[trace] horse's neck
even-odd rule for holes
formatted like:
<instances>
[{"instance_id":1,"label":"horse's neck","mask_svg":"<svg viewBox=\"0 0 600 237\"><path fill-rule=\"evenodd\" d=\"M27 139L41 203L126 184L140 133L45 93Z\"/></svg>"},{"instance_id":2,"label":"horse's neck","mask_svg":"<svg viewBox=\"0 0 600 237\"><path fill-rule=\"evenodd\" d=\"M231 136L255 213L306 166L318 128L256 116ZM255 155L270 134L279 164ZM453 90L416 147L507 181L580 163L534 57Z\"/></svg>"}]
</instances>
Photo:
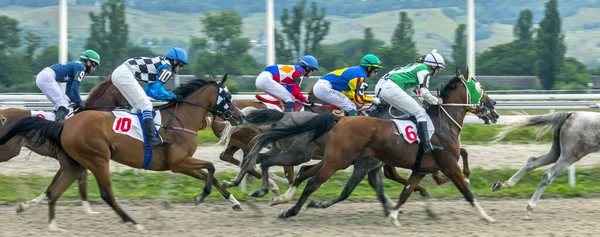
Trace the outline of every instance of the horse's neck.
<instances>
[{"instance_id":1,"label":"horse's neck","mask_svg":"<svg viewBox=\"0 0 600 237\"><path fill-rule=\"evenodd\" d=\"M160 109L161 119L161 123L166 126L175 126L196 131L203 129L208 125L205 118L209 110L203 108L195 107L192 105L188 105L180 104L178 105L172 106L165 108ZM204 118L202 119L194 119L196 118ZM210 106L202 105L208 107Z\"/></svg>"},{"instance_id":2,"label":"horse's neck","mask_svg":"<svg viewBox=\"0 0 600 237\"><path fill-rule=\"evenodd\" d=\"M435 108L435 113L437 114L438 120L440 115L444 122L444 126L442 130L451 132L457 135L461 132L465 115L466 115L466 109L463 107L446 106L441 108L442 109ZM458 102L449 102L449 104L460 103ZM435 119L433 122L436 123ZM432 116L432 120L433 118L435 116ZM442 111L445 110L446 112Z\"/></svg>"}]
</instances>

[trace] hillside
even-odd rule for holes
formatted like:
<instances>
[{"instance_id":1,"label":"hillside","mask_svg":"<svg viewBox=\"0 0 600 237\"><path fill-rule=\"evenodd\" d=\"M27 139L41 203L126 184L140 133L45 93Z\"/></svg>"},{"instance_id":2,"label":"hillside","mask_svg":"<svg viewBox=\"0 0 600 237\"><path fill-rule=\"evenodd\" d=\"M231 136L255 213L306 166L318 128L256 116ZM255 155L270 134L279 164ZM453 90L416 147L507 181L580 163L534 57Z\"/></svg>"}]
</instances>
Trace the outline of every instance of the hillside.
<instances>
[{"instance_id":1,"label":"hillside","mask_svg":"<svg viewBox=\"0 0 600 237\"><path fill-rule=\"evenodd\" d=\"M129 9L127 11L127 19L130 31L130 39L137 44L149 41L154 43L153 50L160 53L169 45L186 46L191 36L202 37L200 21L201 13L152 12ZM460 8L427 8L423 9L406 9L415 24L415 40L420 51L424 52L436 47L443 52L449 53L453 39L454 30L458 24L465 22L465 18ZM588 64L600 65L600 16L600 7L596 8L581 8L576 12L563 18L563 30L565 31L568 50L567 55L576 57ZM333 43L342 41L349 38L361 38L365 27L372 27L376 38L389 41L398 19L398 10L375 13L353 18L336 15L327 16L332 22L331 32L323 43ZM57 29L58 15L56 6L33 8L11 6L0 8L0 15L7 15L20 21L22 29L32 31L42 36L48 45L57 45ZM69 46L73 50L82 48L89 33L89 23L88 11L96 12L100 8L96 6L69 6ZM495 22L478 25L477 50L480 52L491 46L512 40L512 23L508 24ZM256 40L264 28L264 13L250 13L244 19L244 36ZM169 41L162 45L164 38ZM459 12L452 15L448 12ZM536 19L542 16L536 15Z\"/></svg>"}]
</instances>

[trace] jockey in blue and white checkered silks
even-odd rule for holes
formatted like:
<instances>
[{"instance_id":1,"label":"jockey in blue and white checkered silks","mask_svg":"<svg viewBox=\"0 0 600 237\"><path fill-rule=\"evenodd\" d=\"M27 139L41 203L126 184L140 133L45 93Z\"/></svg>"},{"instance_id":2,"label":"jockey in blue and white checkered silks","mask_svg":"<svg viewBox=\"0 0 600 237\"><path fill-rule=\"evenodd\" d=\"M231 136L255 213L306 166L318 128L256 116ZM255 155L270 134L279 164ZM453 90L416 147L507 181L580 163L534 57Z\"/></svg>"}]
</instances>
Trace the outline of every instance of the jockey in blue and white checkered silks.
<instances>
[{"instance_id":1,"label":"jockey in blue and white checkered silks","mask_svg":"<svg viewBox=\"0 0 600 237\"><path fill-rule=\"evenodd\" d=\"M188 58L186 53L183 49L175 47L169 50L164 57L138 57L130 58L114 70L112 74L112 82L125 98L132 106L135 112L141 112L143 117L143 127L147 142L150 147L157 146L169 143L156 134L154 126L153 115L152 111L153 106L148 96L156 100L169 101L183 101L182 95L176 95L171 92L167 91L164 87L167 81L173 77L174 73L178 73L187 62ZM138 83L138 81L142 81L147 82L144 90Z\"/></svg>"}]
</instances>

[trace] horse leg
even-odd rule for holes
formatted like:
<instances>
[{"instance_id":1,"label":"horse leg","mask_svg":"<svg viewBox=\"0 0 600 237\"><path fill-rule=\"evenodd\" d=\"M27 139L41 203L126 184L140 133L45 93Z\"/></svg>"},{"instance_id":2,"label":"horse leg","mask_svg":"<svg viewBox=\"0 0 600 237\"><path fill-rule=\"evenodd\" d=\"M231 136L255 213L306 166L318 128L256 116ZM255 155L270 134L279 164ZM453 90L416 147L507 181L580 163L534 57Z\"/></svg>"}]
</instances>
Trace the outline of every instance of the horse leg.
<instances>
[{"instance_id":1,"label":"horse leg","mask_svg":"<svg viewBox=\"0 0 600 237\"><path fill-rule=\"evenodd\" d=\"M312 200L308 203L307 208L326 208L348 198L353 191L358 185L373 168L378 166L382 163L380 161L375 159L371 160L370 157L365 157L363 158L359 158L355 161L354 165L354 169L349 179L344 188L338 197L329 200L323 201L316 201Z\"/></svg>"},{"instance_id":2,"label":"horse leg","mask_svg":"<svg viewBox=\"0 0 600 237\"><path fill-rule=\"evenodd\" d=\"M381 173L381 166L380 166L373 169L368 173L368 179L369 183L375 190L378 198L383 207L384 211L384 216L388 216L389 214L389 210L394 207L393 206L392 201L389 197L389 196L385 194L383 184Z\"/></svg>"},{"instance_id":3,"label":"horse leg","mask_svg":"<svg viewBox=\"0 0 600 237\"><path fill-rule=\"evenodd\" d=\"M396 226L400 226L400 224L397 218L400 211L400 207L406 202L418 184L425 176L426 175L415 171L413 171L410 176L408 180L408 184L406 185L401 193L398 201L395 207L392 208L388 217L391 222Z\"/></svg>"},{"instance_id":4,"label":"horse leg","mask_svg":"<svg viewBox=\"0 0 600 237\"><path fill-rule=\"evenodd\" d=\"M470 184L470 170L468 160L468 153L465 148L460 148L460 155L463 161L463 174L467 183Z\"/></svg>"},{"instance_id":5,"label":"horse leg","mask_svg":"<svg viewBox=\"0 0 600 237\"><path fill-rule=\"evenodd\" d=\"M408 184L408 180L405 179L399 175L395 167L390 165L385 164L383 167L385 177L389 179L397 182L405 186ZM419 191L420 195L423 197L429 197L431 196L425 188L419 185L415 187L414 191Z\"/></svg>"},{"instance_id":6,"label":"horse leg","mask_svg":"<svg viewBox=\"0 0 600 237\"><path fill-rule=\"evenodd\" d=\"M303 165L300 169L297 176L294 181L290 187L284 195L280 195L272 198L268 206L272 206L288 202L293 199L295 192L301 183L307 179L315 175L322 166L324 161L320 161L320 162L315 164L309 165Z\"/></svg>"},{"instance_id":7,"label":"horse leg","mask_svg":"<svg viewBox=\"0 0 600 237\"><path fill-rule=\"evenodd\" d=\"M278 213L277 218L286 218L296 216L310 195L314 192L325 182L330 179L333 174L338 170L340 170L335 167L329 166L325 162L323 166L317 173L317 174L310 179L297 202L293 207L286 211L282 211Z\"/></svg>"},{"instance_id":8,"label":"horse leg","mask_svg":"<svg viewBox=\"0 0 600 237\"><path fill-rule=\"evenodd\" d=\"M532 157L528 159L526 164L516 173L507 181L503 182L497 181L492 185L491 190L493 191L497 191L501 189L513 187L523 177L529 172L535 169L546 165L551 164L557 161L559 157L558 151L554 149L554 145L551 150L543 155L538 157Z\"/></svg>"},{"instance_id":9,"label":"horse leg","mask_svg":"<svg viewBox=\"0 0 600 237\"><path fill-rule=\"evenodd\" d=\"M260 153L257 162L260 163L263 177L262 178L262 188L258 190L253 191L250 195L254 197L262 197L268 193L269 189L269 178L268 171L269 167L274 166L291 166L300 164L303 162L309 161L312 155L306 158L306 153L301 153L299 156L299 153L289 152L279 153L275 155L270 152L266 153Z\"/></svg>"},{"instance_id":10,"label":"horse leg","mask_svg":"<svg viewBox=\"0 0 600 237\"><path fill-rule=\"evenodd\" d=\"M78 163L63 152L59 152L58 159L60 163L61 169L57 174L58 177L54 183L50 185L46 192L49 199L48 203L49 219L49 231L65 231L57 227L55 217L55 207L56 203L59 198L71 185L81 174L85 168Z\"/></svg>"},{"instance_id":11,"label":"horse leg","mask_svg":"<svg viewBox=\"0 0 600 237\"><path fill-rule=\"evenodd\" d=\"M442 171L455 185L463 195L470 204L476 208L481 218L491 223L496 222L493 218L489 216L477 201L474 197L470 189L461 172L460 168L456 162L452 161L440 162L441 158L448 158L446 157L442 157L438 159L436 158L436 162L442 167Z\"/></svg>"},{"instance_id":12,"label":"horse leg","mask_svg":"<svg viewBox=\"0 0 600 237\"><path fill-rule=\"evenodd\" d=\"M36 205L45 198L47 197L47 193L51 186L56 183L62 172L62 166L57 172L53 178L50 184L47 188L46 191L36 198L33 199L28 201L24 202L18 204L17 207L16 213L21 213L25 211L27 209Z\"/></svg>"},{"instance_id":13,"label":"horse leg","mask_svg":"<svg viewBox=\"0 0 600 237\"><path fill-rule=\"evenodd\" d=\"M216 189L220 192L223 197L228 200L232 203L232 209L237 210L235 211L240 211L242 210L241 205L237 199L234 196L221 186L216 178L213 179L213 184L215 188ZM192 170L188 171L184 171L183 173L192 177L202 180L206 181L208 177L208 173L207 173L202 170ZM194 200L199 200L197 195ZM200 201L204 201L203 197Z\"/></svg>"},{"instance_id":14,"label":"horse leg","mask_svg":"<svg viewBox=\"0 0 600 237\"><path fill-rule=\"evenodd\" d=\"M565 172L566 169L578 159L570 159L575 157L569 156L562 154L558 161L558 162L554 165L544 173L540 182L538 186L527 207L527 214L524 220L530 220L533 209L534 210L546 187L552 183L554 179L558 177Z\"/></svg>"},{"instance_id":15,"label":"horse leg","mask_svg":"<svg viewBox=\"0 0 600 237\"><path fill-rule=\"evenodd\" d=\"M221 161L225 161L234 165L239 166L241 165L240 161L235 158L234 155L240 148L236 146L232 145L228 145L228 146L225 151L222 152L219 157ZM259 179L261 178L261 174L256 171L257 170L252 169L249 174ZM245 157L247 153L247 151L243 150L244 156Z\"/></svg>"},{"instance_id":16,"label":"horse leg","mask_svg":"<svg viewBox=\"0 0 600 237\"><path fill-rule=\"evenodd\" d=\"M121 217L123 222L128 225L132 225L139 231L143 230L143 226L137 223L121 209L116 200L112 188L112 181L110 175L110 169L108 161L106 158L102 158L97 158L85 159L89 161L94 161L98 160L102 163L94 162L89 164L89 169L95 177L97 181L100 192L101 198Z\"/></svg>"},{"instance_id":17,"label":"horse leg","mask_svg":"<svg viewBox=\"0 0 600 237\"><path fill-rule=\"evenodd\" d=\"M172 171L178 173L183 173L194 177L195 172L202 169L207 169L207 175L205 179L205 186L203 189L203 193L196 195L194 199L196 205L202 202L211 192L213 182L214 178L215 169L214 165L210 162L199 159L192 158L190 155L182 160L178 160L176 164L169 164Z\"/></svg>"},{"instance_id":18,"label":"horse leg","mask_svg":"<svg viewBox=\"0 0 600 237\"><path fill-rule=\"evenodd\" d=\"M82 200L82 209L83 207L85 213L90 214L98 214L99 212L92 211L90 204L88 201L87 196L87 169L84 169L79 178L79 190L80 196Z\"/></svg>"}]
</instances>

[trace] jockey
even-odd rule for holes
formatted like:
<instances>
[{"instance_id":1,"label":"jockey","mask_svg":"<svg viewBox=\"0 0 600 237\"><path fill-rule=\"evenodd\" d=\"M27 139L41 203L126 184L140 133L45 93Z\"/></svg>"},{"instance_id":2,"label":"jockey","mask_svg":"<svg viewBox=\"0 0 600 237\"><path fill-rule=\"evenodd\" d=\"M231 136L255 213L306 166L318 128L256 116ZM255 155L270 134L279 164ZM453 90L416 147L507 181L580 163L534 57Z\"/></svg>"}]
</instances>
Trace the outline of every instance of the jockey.
<instances>
[{"instance_id":1,"label":"jockey","mask_svg":"<svg viewBox=\"0 0 600 237\"><path fill-rule=\"evenodd\" d=\"M64 120L67 114L67 108L69 104L64 96L65 94L58 83L66 83L66 95L73 104L74 102L74 109L83 108L83 103L79 93L79 86L85 75L90 73L95 70L96 66L100 65L100 58L99 54L92 50L85 50L80 56L80 61L75 61L64 63L55 64L45 68L36 76L36 84L41 91L43 92L47 99L53 103L55 111L54 112L56 116L55 121L59 122Z\"/></svg>"},{"instance_id":2,"label":"jockey","mask_svg":"<svg viewBox=\"0 0 600 237\"><path fill-rule=\"evenodd\" d=\"M397 68L387 73L380 79L375 88L377 96L395 108L412 115L416 117L417 123L418 136L424 149L425 153L429 153L434 149L443 149L440 147L432 146L429 140L427 127L426 110L409 94L414 94L412 91L418 88L417 92L419 97L432 105L443 104L442 98L437 98L431 94L428 88L429 84L430 76L440 74L442 69L445 67L445 62L442 56L435 49L423 57L423 63L416 63L410 64L404 67Z\"/></svg>"},{"instance_id":3,"label":"jockey","mask_svg":"<svg viewBox=\"0 0 600 237\"><path fill-rule=\"evenodd\" d=\"M367 96L364 92L369 85L365 82L366 78L370 78L376 75L381 66L381 62L378 57L372 54L366 54L361 60L360 65L341 69L330 72L318 80L313 87L313 92L316 97L327 103L338 107L344 110L346 116L357 116L357 110L355 102L362 104L367 103L379 104L379 98Z\"/></svg>"},{"instance_id":4,"label":"jockey","mask_svg":"<svg viewBox=\"0 0 600 237\"><path fill-rule=\"evenodd\" d=\"M303 102L307 102L306 98L301 91L300 84L302 81L302 77L310 77L314 71L318 71L318 61L312 55L307 55L302 57L297 65L282 65L278 64L267 66L263 72L256 78L255 84L257 88L273 97L286 103L284 112L293 112L295 103L294 98Z\"/></svg>"},{"instance_id":5,"label":"jockey","mask_svg":"<svg viewBox=\"0 0 600 237\"><path fill-rule=\"evenodd\" d=\"M182 96L166 91L164 87L167 81L171 79L174 73L178 73L187 62L188 57L185 51L180 48L171 48L164 57L137 57L129 59L115 69L112 74L112 81L115 86L132 106L135 111L142 113L144 131L149 146L156 146L165 145L169 143L156 134L153 119L153 106L148 96L152 97L153 99L165 101L183 101ZM138 79L147 83L144 90L138 83Z\"/></svg>"}]
</instances>

